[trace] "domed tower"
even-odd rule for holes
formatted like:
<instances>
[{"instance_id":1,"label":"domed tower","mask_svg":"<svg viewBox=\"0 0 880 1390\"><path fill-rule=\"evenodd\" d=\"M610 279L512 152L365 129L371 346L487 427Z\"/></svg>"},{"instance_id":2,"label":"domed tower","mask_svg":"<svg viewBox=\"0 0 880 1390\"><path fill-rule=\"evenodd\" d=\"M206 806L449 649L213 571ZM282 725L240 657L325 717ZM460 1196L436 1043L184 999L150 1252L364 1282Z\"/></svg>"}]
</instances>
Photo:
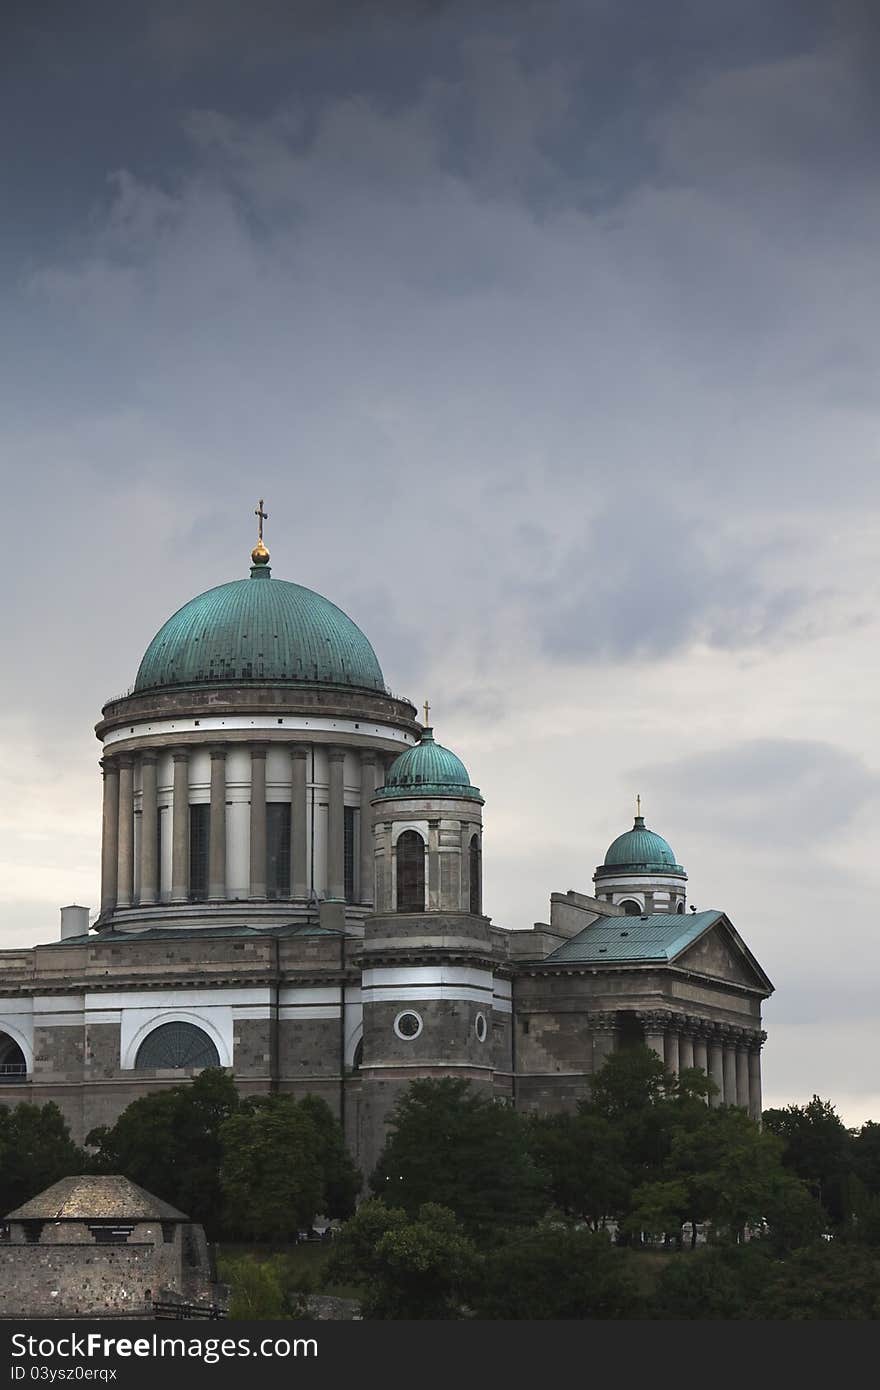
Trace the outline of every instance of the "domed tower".
<instances>
[{"instance_id":1,"label":"domed tower","mask_svg":"<svg viewBox=\"0 0 880 1390\"><path fill-rule=\"evenodd\" d=\"M677 863L672 849L663 837L646 827L644 817L639 813L635 817L632 829L618 836L609 847L602 865L596 868L594 875L596 898L621 906L626 914L634 915L649 913L685 913L687 875L683 867Z\"/></svg>"},{"instance_id":2,"label":"domed tower","mask_svg":"<svg viewBox=\"0 0 880 1390\"><path fill-rule=\"evenodd\" d=\"M272 576L262 534L262 505L259 536L249 577L222 584L190 600L164 623L146 650L130 694L107 703L95 731L103 744L104 802L101 911L97 929L176 925L216 926L228 921L268 926L304 919L319 899L336 903L334 926L359 926L372 904L373 868L370 803L388 762L419 738L414 706L389 694L378 660L366 636L343 611L314 591Z\"/></svg>"},{"instance_id":3,"label":"domed tower","mask_svg":"<svg viewBox=\"0 0 880 1390\"><path fill-rule=\"evenodd\" d=\"M471 785L466 767L454 753L434 741L432 727L423 727L420 742L394 760L372 803L375 810L375 903L377 912L445 912L481 915L482 799L478 788Z\"/></svg>"},{"instance_id":4,"label":"domed tower","mask_svg":"<svg viewBox=\"0 0 880 1390\"><path fill-rule=\"evenodd\" d=\"M418 745L398 756L373 799L376 912L366 921L363 951L362 1155L369 1167L382 1147L386 1117L406 1085L420 1077L456 1076L492 1090L496 1068L509 1040L510 981L495 981L491 923L482 913L482 798L459 757L434 741L432 728L424 727Z\"/></svg>"}]
</instances>

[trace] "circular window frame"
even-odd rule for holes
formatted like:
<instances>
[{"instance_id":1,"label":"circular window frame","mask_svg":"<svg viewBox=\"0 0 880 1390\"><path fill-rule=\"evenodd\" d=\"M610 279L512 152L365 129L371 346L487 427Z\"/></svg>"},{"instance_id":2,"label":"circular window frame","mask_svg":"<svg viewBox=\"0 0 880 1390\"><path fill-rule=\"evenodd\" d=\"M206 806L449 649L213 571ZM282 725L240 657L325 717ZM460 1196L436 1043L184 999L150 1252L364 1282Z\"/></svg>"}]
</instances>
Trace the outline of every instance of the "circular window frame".
<instances>
[{"instance_id":1,"label":"circular window frame","mask_svg":"<svg viewBox=\"0 0 880 1390\"><path fill-rule=\"evenodd\" d=\"M421 1035L424 1025L424 1021L421 1015L414 1010L408 1008L397 1014L393 1025L394 1031L398 1038L405 1042L412 1042ZM411 1017L417 1021L418 1026L414 1032L406 1033L402 1031L400 1025L402 1020Z\"/></svg>"},{"instance_id":2,"label":"circular window frame","mask_svg":"<svg viewBox=\"0 0 880 1390\"><path fill-rule=\"evenodd\" d=\"M474 1028L477 1039L481 1044L485 1043L488 1037L488 1023L484 1012L479 1012L476 1016L474 1022Z\"/></svg>"}]
</instances>

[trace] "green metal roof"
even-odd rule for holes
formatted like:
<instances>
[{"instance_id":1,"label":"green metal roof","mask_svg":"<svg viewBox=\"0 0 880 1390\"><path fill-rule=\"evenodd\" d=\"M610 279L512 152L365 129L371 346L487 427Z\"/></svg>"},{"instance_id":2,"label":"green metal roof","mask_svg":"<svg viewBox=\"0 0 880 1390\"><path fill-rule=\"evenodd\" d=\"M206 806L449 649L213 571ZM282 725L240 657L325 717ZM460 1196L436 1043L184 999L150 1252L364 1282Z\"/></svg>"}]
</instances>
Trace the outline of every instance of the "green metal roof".
<instances>
[{"instance_id":1,"label":"green metal roof","mask_svg":"<svg viewBox=\"0 0 880 1390\"><path fill-rule=\"evenodd\" d=\"M619 836L612 842L606 854L603 865L596 870L596 878L613 876L607 871L612 870L615 875L623 871L638 873L659 872L669 876L687 878L682 866L677 864L673 850L665 839L645 826L644 818L638 814L635 818L633 828Z\"/></svg>"},{"instance_id":2,"label":"green metal roof","mask_svg":"<svg viewBox=\"0 0 880 1390\"><path fill-rule=\"evenodd\" d=\"M725 914L710 910L696 913L678 914L650 914L646 916L603 916L558 948L546 959L550 962L606 963L612 961L647 962L654 961L668 963Z\"/></svg>"},{"instance_id":3,"label":"green metal roof","mask_svg":"<svg viewBox=\"0 0 880 1390\"><path fill-rule=\"evenodd\" d=\"M313 923L295 923L257 928L245 924L202 928L191 927L182 922L181 925L122 930L112 929L73 936L39 944L40 948L87 944L92 945L108 942L125 942L199 940L224 938L251 939L304 936L342 936L342 932Z\"/></svg>"},{"instance_id":4,"label":"green metal roof","mask_svg":"<svg viewBox=\"0 0 880 1390\"><path fill-rule=\"evenodd\" d=\"M383 674L369 640L350 618L326 598L295 583L271 578L269 569L255 566L249 579L234 580L196 596L170 617L152 640L140 664L134 687L136 691L200 684L279 681L340 685L385 692Z\"/></svg>"},{"instance_id":5,"label":"green metal roof","mask_svg":"<svg viewBox=\"0 0 880 1390\"><path fill-rule=\"evenodd\" d=\"M471 785L468 772L461 760L450 750L434 742L432 729L425 727L422 732L420 742L397 757L387 772L384 786L376 792L376 796L385 798L407 796L451 796L482 801L479 789Z\"/></svg>"}]
</instances>

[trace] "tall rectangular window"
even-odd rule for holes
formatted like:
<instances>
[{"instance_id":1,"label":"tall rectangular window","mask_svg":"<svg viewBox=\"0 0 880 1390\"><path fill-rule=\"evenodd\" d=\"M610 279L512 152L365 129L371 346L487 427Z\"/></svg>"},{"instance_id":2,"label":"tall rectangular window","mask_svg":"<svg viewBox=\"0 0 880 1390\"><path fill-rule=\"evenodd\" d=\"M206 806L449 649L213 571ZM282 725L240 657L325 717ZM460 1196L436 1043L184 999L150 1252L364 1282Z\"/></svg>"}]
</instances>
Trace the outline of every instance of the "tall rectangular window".
<instances>
[{"instance_id":1,"label":"tall rectangular window","mask_svg":"<svg viewBox=\"0 0 880 1390\"><path fill-rule=\"evenodd\" d=\"M289 802L268 802L266 808L267 866L267 897L271 899L288 899L291 895L291 807Z\"/></svg>"},{"instance_id":2,"label":"tall rectangular window","mask_svg":"<svg viewBox=\"0 0 880 1390\"><path fill-rule=\"evenodd\" d=\"M344 811L344 877L345 901L351 903L355 901L355 883L356 817L358 813L356 808L345 806Z\"/></svg>"},{"instance_id":3,"label":"tall rectangular window","mask_svg":"<svg viewBox=\"0 0 880 1390\"><path fill-rule=\"evenodd\" d=\"M210 806L207 802L190 806L189 896L190 900L205 900L208 894L208 867L209 845Z\"/></svg>"}]
</instances>

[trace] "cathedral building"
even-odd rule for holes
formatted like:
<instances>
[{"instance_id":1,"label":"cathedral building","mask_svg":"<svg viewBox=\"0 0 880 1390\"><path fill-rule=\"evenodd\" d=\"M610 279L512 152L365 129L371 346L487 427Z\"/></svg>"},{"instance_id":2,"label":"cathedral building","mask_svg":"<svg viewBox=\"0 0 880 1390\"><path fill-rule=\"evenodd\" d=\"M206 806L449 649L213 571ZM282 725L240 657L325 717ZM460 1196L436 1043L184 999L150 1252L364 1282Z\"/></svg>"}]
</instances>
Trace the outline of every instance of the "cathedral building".
<instances>
[{"instance_id":1,"label":"cathedral building","mask_svg":"<svg viewBox=\"0 0 880 1390\"><path fill-rule=\"evenodd\" d=\"M390 693L370 641L339 608L313 591L271 575L260 506L260 535L248 577L221 584L183 604L149 643L129 693L106 703L97 724L104 792L100 913L91 925L86 907L62 908L60 941L0 953L0 1103L57 1101L79 1141L143 1093L178 1083L208 1065L231 1069L241 1093L321 1094L337 1114L361 1167L368 1173L382 1146L387 1116L401 1090L414 1078L456 1076L524 1110L564 1110L589 1093L590 1076L612 1049L643 1040L674 1070L696 1066L714 1077L718 1102L761 1112L761 1005L773 987L724 912L686 910L686 875L666 841L637 815L594 872L594 893L551 892L548 922L517 931L493 924L483 900L483 797L459 757L439 743L409 701Z\"/></svg>"}]
</instances>

